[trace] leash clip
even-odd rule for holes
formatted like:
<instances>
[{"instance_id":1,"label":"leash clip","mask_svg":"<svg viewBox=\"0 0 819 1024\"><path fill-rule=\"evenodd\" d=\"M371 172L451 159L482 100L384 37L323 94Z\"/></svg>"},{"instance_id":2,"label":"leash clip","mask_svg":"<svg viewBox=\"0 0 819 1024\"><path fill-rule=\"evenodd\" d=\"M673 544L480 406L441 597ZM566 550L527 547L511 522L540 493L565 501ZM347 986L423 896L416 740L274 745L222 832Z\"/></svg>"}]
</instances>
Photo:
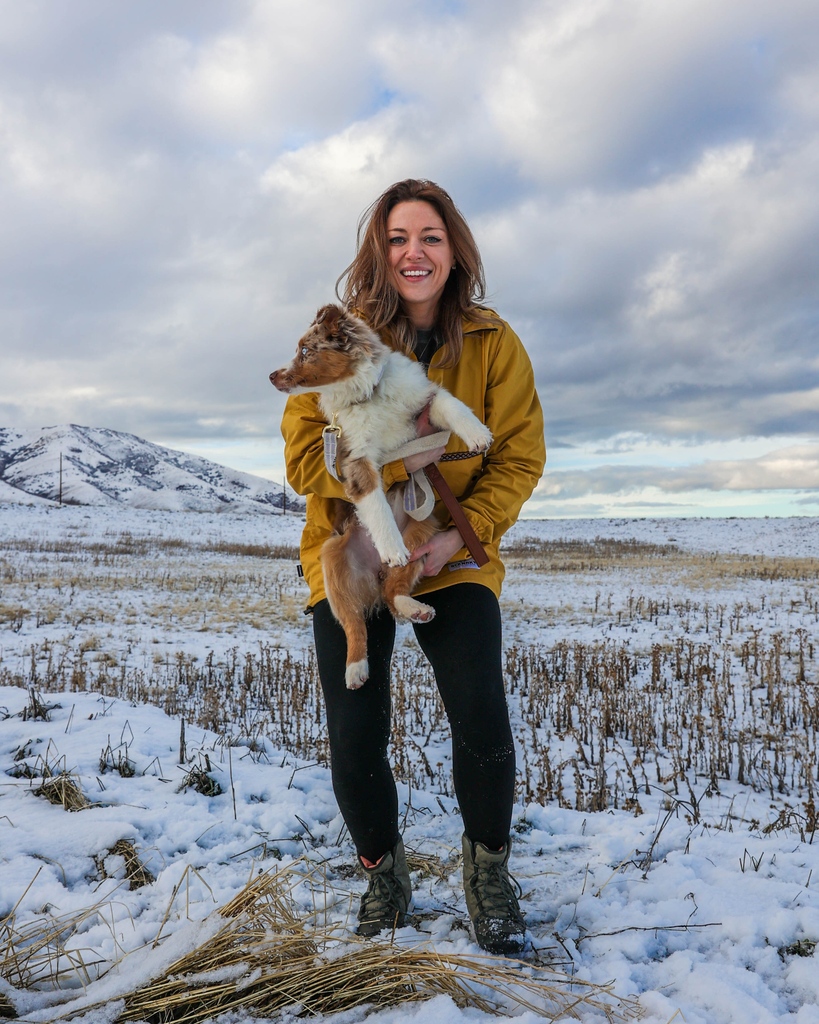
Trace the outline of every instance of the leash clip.
<instances>
[{"instance_id":1,"label":"leash clip","mask_svg":"<svg viewBox=\"0 0 819 1024\"><path fill-rule=\"evenodd\" d=\"M334 412L331 424L325 426L322 431L323 449L325 466L329 474L335 479L340 481L340 478L337 467L338 447L338 441L342 433L342 429L337 422L337 414Z\"/></svg>"},{"instance_id":2,"label":"leash clip","mask_svg":"<svg viewBox=\"0 0 819 1024\"><path fill-rule=\"evenodd\" d=\"M337 413L333 413L332 422L324 427L322 431L322 437L325 438L330 434L335 434L336 442L342 433L342 428L337 422Z\"/></svg>"}]
</instances>

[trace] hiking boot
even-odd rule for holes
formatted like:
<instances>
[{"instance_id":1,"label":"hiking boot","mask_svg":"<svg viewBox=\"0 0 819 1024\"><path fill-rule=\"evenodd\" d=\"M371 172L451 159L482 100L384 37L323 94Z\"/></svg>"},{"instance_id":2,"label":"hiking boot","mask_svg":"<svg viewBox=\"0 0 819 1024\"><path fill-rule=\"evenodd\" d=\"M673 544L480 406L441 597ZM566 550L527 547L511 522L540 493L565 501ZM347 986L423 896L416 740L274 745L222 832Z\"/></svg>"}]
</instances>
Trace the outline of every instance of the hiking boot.
<instances>
[{"instance_id":1,"label":"hiking boot","mask_svg":"<svg viewBox=\"0 0 819 1024\"><path fill-rule=\"evenodd\" d=\"M521 891L517 883L510 875L507 867L511 845L509 840L499 852L493 852L480 842L472 843L465 834L462 839L464 888L467 907L478 945L490 953L511 955L520 953L524 948L526 927L518 902Z\"/></svg>"},{"instance_id":2,"label":"hiking boot","mask_svg":"<svg viewBox=\"0 0 819 1024\"><path fill-rule=\"evenodd\" d=\"M386 854L374 868L362 867L369 880L368 889L361 898L356 933L364 937L371 937L386 929L393 929L403 926L411 897L411 886L403 843L400 839L394 849Z\"/></svg>"}]
</instances>

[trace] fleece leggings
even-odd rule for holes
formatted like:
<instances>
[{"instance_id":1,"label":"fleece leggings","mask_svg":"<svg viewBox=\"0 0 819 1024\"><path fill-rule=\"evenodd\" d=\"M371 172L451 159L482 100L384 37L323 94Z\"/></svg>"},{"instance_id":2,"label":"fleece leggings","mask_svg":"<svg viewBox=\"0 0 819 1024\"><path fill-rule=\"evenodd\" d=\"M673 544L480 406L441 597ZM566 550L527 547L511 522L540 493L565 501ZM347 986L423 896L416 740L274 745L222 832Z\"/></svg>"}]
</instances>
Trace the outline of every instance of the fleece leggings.
<instances>
[{"instance_id":1,"label":"fleece leggings","mask_svg":"<svg viewBox=\"0 0 819 1024\"><path fill-rule=\"evenodd\" d=\"M500 610L493 592L481 584L462 583L422 596L437 611L433 621L415 626L416 637L432 667L451 727L454 785L467 837L497 850L509 839L515 780L515 755L502 676ZM390 735L390 667L396 624L386 609L372 616L368 624L368 654L370 677L361 689L352 692L345 686L346 636L332 614L326 599L315 605L313 618L318 668L326 706L334 793L359 855L373 862L394 847L399 837L397 792L387 752Z\"/></svg>"}]
</instances>

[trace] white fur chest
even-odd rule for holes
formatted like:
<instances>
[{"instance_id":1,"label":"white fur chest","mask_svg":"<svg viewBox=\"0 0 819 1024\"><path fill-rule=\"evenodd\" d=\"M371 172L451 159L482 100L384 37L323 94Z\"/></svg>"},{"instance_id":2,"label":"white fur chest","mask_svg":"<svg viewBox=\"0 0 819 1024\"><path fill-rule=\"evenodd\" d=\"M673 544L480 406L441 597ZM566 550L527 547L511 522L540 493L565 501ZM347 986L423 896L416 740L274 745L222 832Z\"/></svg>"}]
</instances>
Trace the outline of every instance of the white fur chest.
<instances>
[{"instance_id":1,"label":"white fur chest","mask_svg":"<svg viewBox=\"0 0 819 1024\"><path fill-rule=\"evenodd\" d=\"M342 389L321 395L321 406L328 418L335 414L342 429L345 444L352 458L366 457L379 465L384 463L391 452L416 436L415 419L436 391L436 386L428 380L420 365L397 353L390 353L385 362L383 373L370 398L355 402L346 402Z\"/></svg>"}]
</instances>

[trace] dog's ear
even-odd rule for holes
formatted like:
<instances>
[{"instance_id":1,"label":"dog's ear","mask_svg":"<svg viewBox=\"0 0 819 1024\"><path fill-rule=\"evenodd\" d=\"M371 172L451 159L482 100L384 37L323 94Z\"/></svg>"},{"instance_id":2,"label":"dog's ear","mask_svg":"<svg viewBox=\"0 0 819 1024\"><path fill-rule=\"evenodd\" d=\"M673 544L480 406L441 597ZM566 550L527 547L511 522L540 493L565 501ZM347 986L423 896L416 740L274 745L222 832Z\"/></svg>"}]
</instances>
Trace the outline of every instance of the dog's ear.
<instances>
[{"instance_id":1,"label":"dog's ear","mask_svg":"<svg viewBox=\"0 0 819 1024\"><path fill-rule=\"evenodd\" d=\"M319 310L316 317L315 324L321 327L328 339L332 341L339 349L348 349L355 327L354 320L349 316L346 311L336 304L328 304Z\"/></svg>"},{"instance_id":2,"label":"dog's ear","mask_svg":"<svg viewBox=\"0 0 819 1024\"><path fill-rule=\"evenodd\" d=\"M314 323L318 326L323 326L328 333L334 333L338 320L342 314L342 310L338 305L332 304L328 304L318 309Z\"/></svg>"}]
</instances>

